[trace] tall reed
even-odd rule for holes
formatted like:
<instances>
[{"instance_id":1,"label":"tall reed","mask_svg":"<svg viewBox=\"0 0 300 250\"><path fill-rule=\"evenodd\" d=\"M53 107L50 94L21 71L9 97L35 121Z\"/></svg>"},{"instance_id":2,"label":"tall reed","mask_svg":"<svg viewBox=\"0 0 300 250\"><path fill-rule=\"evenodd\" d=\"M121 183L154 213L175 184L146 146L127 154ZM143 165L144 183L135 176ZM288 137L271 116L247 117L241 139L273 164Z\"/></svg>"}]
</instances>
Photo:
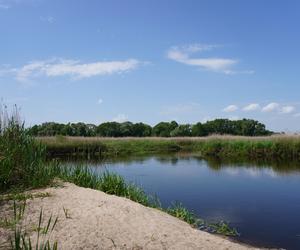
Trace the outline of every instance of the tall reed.
<instances>
[{"instance_id":1,"label":"tall reed","mask_svg":"<svg viewBox=\"0 0 300 250\"><path fill-rule=\"evenodd\" d=\"M0 192L16 188L39 187L46 185L52 180L55 175L57 168L52 162L51 167L45 163L45 157L46 155L45 146L35 140L30 136L28 134L20 117L17 106L16 105L10 113L5 106L1 105L0 116Z\"/></svg>"}]
</instances>

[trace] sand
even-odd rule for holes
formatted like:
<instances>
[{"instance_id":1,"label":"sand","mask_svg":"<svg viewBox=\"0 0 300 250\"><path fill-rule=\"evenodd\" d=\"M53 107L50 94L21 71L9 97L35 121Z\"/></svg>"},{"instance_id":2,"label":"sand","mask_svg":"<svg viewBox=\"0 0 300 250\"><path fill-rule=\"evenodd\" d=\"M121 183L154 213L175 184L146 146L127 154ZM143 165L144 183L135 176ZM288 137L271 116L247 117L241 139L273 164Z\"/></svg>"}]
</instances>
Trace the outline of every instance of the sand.
<instances>
[{"instance_id":1,"label":"sand","mask_svg":"<svg viewBox=\"0 0 300 250\"><path fill-rule=\"evenodd\" d=\"M217 235L213 235L193 228L188 224L178 219L156 209L146 207L125 198L108 195L100 191L79 187L73 184L68 183L64 183L63 187L43 189L35 192L48 192L51 196L43 198L36 198L27 201L25 213L26 222L27 228L33 228L37 223L41 207L43 208L46 219L52 214L60 219L51 235L51 241L58 241L58 249L173 249L181 250L188 249L255 249L248 246L233 242L226 238ZM0 248L5 249L7 246L7 238L8 234L7 229L0 228ZM0 216L4 216L8 211L8 204L2 204L0 208ZM67 212L67 219L63 207Z\"/></svg>"}]
</instances>

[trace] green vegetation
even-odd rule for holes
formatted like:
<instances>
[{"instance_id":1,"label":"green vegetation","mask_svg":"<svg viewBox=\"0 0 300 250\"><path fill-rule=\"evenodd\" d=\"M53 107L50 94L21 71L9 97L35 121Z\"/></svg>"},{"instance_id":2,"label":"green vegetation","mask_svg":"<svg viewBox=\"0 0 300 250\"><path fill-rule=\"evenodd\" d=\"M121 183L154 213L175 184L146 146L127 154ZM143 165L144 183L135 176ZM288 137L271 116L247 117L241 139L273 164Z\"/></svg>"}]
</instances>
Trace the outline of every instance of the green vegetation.
<instances>
[{"instance_id":1,"label":"green vegetation","mask_svg":"<svg viewBox=\"0 0 300 250\"><path fill-rule=\"evenodd\" d=\"M35 140L29 135L20 120L16 106L10 118L5 109L0 112L0 190L3 191L13 188L22 188L31 187L35 188L44 186L50 183L54 176L57 168L54 163L51 163L49 167L45 162L45 146Z\"/></svg>"},{"instance_id":2,"label":"green vegetation","mask_svg":"<svg viewBox=\"0 0 300 250\"><path fill-rule=\"evenodd\" d=\"M271 131L266 130L265 125L254 120L248 119L237 120L233 121L228 119L217 119L203 123L197 123L193 125L189 124L179 124L175 121L169 122L161 122L153 127L149 125L142 123L122 122L124 123L110 122L103 123L99 125L80 123L73 123L63 124L52 122L45 123L31 127L28 131L32 136L54 136L58 135L91 137L95 136L108 137L148 137L152 136L163 137L177 137L182 136L186 137L195 136L205 136L213 134L222 134L248 136L255 136L272 135Z\"/></svg>"},{"instance_id":3,"label":"green vegetation","mask_svg":"<svg viewBox=\"0 0 300 250\"><path fill-rule=\"evenodd\" d=\"M239 235L239 234L235 228L231 228L228 224L223 221L213 224L209 224L209 227L212 228L215 233L228 236L235 236Z\"/></svg>"},{"instance_id":4,"label":"green vegetation","mask_svg":"<svg viewBox=\"0 0 300 250\"><path fill-rule=\"evenodd\" d=\"M107 156L112 157L117 156L140 155L176 152L192 152L197 154L202 157L207 158L213 157L217 159L246 160L283 161L300 161L300 136L285 136L256 137L214 136L202 138L110 138L93 138L71 137L42 137L37 140L46 146L48 156L80 156L103 157Z\"/></svg>"},{"instance_id":5,"label":"green vegetation","mask_svg":"<svg viewBox=\"0 0 300 250\"><path fill-rule=\"evenodd\" d=\"M190 211L181 204L181 203L176 202L172 204L172 206L166 209L166 212L173 216L178 218L196 227L200 225L200 223L203 223L203 221L195 216L195 214Z\"/></svg>"},{"instance_id":6,"label":"green vegetation","mask_svg":"<svg viewBox=\"0 0 300 250\"><path fill-rule=\"evenodd\" d=\"M300 161L300 137L296 136L292 137L284 136L273 137L253 139L247 138L228 138L222 139L214 138L206 140L200 141L193 146L193 151L200 152L202 156L207 157L215 157L223 159L237 159L254 160L261 159L271 161L283 161L281 160L290 161Z\"/></svg>"}]
</instances>

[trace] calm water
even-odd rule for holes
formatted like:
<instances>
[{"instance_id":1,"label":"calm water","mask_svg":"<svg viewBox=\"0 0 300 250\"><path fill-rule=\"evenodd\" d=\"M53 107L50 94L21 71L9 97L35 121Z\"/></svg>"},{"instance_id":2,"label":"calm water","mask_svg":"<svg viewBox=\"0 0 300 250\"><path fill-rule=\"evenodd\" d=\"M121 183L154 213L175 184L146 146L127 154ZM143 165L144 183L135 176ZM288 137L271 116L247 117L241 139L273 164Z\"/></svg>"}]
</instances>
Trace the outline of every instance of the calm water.
<instances>
[{"instance_id":1,"label":"calm water","mask_svg":"<svg viewBox=\"0 0 300 250\"><path fill-rule=\"evenodd\" d=\"M222 220L229 222L231 226L236 227L241 234L237 240L258 246L271 247L279 247L289 249L300 249L300 167L289 164L259 166L251 164L229 164L212 161L208 161L187 155L183 156L173 155L171 156L157 156L137 158L130 158L112 161L92 162L87 163L98 171L106 169L117 173L143 187L146 192L152 194L157 194L164 206L168 206L171 202L179 201L192 210L200 217L210 222Z\"/></svg>"}]
</instances>

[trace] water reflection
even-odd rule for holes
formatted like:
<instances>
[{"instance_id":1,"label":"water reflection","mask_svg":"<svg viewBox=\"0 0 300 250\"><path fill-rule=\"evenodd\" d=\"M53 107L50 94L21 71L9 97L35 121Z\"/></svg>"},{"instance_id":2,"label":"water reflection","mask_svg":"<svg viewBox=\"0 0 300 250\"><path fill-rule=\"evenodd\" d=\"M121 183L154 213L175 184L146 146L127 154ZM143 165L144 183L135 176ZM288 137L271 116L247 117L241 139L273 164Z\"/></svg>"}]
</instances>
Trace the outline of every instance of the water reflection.
<instances>
[{"instance_id":1,"label":"water reflection","mask_svg":"<svg viewBox=\"0 0 300 250\"><path fill-rule=\"evenodd\" d=\"M196 154L188 153L178 153L176 154L162 154L152 155L116 157L110 158L93 158L87 159L84 157L80 158L80 157L57 158L59 161L71 164L93 165L101 166L121 163L124 165L138 164L143 165L147 161L153 159L162 164L169 164L174 166L186 162L197 162L201 165L204 161L211 170L227 172L229 174L236 175L240 172L248 173L251 176L268 175L275 178L277 175L300 174L300 162L284 161L259 161L261 160L253 161L249 161L241 159L230 160L226 159L210 158L204 158Z\"/></svg>"}]
</instances>

